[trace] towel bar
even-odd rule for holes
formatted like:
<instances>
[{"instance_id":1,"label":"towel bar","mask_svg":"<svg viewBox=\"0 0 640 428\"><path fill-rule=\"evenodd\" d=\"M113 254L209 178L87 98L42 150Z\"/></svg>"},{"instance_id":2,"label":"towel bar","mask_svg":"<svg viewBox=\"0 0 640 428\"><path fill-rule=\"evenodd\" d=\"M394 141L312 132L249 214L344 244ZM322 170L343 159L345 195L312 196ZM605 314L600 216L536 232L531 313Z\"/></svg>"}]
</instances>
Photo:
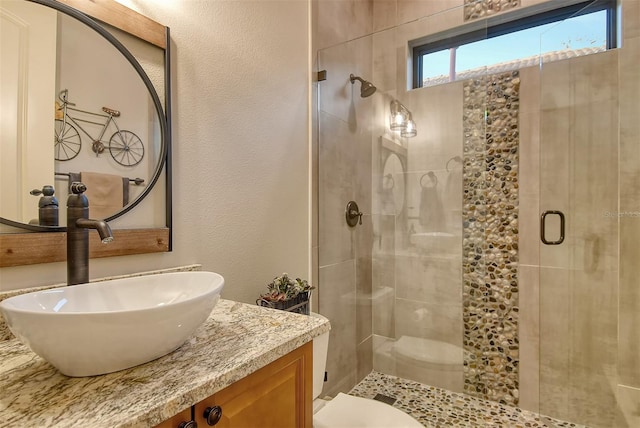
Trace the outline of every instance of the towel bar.
<instances>
[{"instance_id":1,"label":"towel bar","mask_svg":"<svg viewBox=\"0 0 640 428\"><path fill-rule=\"evenodd\" d=\"M138 178L134 178L136 179L129 179L129 182L133 182L133 184L138 185L140 185L144 183L144 179ZM70 173L67 173L55 172L55 175L58 176L70 177Z\"/></svg>"}]
</instances>

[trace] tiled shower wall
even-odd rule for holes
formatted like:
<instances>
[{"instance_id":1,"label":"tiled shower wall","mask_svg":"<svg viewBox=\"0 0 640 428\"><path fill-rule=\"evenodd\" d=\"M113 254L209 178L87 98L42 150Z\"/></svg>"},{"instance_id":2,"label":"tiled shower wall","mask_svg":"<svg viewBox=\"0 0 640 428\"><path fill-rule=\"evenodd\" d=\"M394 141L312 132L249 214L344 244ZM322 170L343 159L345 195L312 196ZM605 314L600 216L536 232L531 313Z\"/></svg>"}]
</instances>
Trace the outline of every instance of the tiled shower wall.
<instances>
[{"instance_id":1,"label":"tiled shower wall","mask_svg":"<svg viewBox=\"0 0 640 428\"><path fill-rule=\"evenodd\" d=\"M544 210L560 209L567 217L567 241L562 245L541 248L539 273L540 291L540 407L547 413L562 414L565 419L596 427L614 426L616 407L615 390L608 385L617 383L616 363L618 348L617 325L618 263L618 220L605 216L607 212L616 212L618 201L618 77L617 72L618 50L544 65L540 77L541 96L540 161L541 180L540 207Z\"/></svg>"},{"instance_id":2,"label":"tiled shower wall","mask_svg":"<svg viewBox=\"0 0 640 428\"><path fill-rule=\"evenodd\" d=\"M640 67L638 63L640 56L640 2L624 0L623 5L624 16L623 23L623 46L619 53L618 61L619 71L619 100L620 119L619 140L619 213L636 213L623 215L619 219L619 246L620 258L619 263L618 329L618 381L614 391L618 404L617 422L619 426L640 426L640 413L637 408L640 401L640 369L637 364L640 359L640 341L638 335L640 324L640 288L639 284L640 272L640 248L637 244L640 240L640 193L637 188L640 181L640 144L638 144L640 133L639 107L640 93Z\"/></svg>"},{"instance_id":3,"label":"tiled shower wall","mask_svg":"<svg viewBox=\"0 0 640 428\"><path fill-rule=\"evenodd\" d=\"M328 70L327 79L320 84L318 112L319 138L322 144L318 146L318 181L319 217L318 238L319 304L320 312L331 320L332 327L327 365L328 379L323 394L332 395L341 391L345 392L372 370L371 306L372 244L373 239L371 214L372 136L371 126L372 98L360 98L360 84L352 85L349 80L349 74L371 76L371 38L363 38L320 52L318 60L321 68ZM362 224L352 228L347 225L345 218L345 205L352 200L356 201L363 214Z\"/></svg>"},{"instance_id":4,"label":"tiled shower wall","mask_svg":"<svg viewBox=\"0 0 640 428\"><path fill-rule=\"evenodd\" d=\"M442 187L463 171L460 164L448 161L462 155L463 81L416 91L406 91L406 41L465 23L464 0L415 1L379 0L370 1L314 1L314 44L323 60L315 65L339 81L314 83L321 90L319 116L314 118L314 126L320 125L320 141L325 145L326 129L333 133L326 153L314 138L315 162L333 150L328 162L339 167L339 182L344 191L330 207L323 207L322 184L315 183L315 197L320 196L318 229L314 229L315 267L319 266L320 311L331 318L336 337L329 364L334 373L325 391L346 390L371 367L410 378L412 372L398 373L402 368L389 346L405 335L463 346L462 252L461 232L449 226L462 223L461 208L448 207L445 232L453 236L451 243L444 236L435 247L408 236L412 226L417 233L420 196L419 178L432 171ZM640 97L640 2L623 0L623 46L606 62L601 54L546 65L541 74L537 67L520 70L519 149L520 186L517 277L518 289L518 380L510 386L523 408L598 426L639 426L635 407L640 400L640 349L638 342L640 303L637 243L640 239L640 218L623 214L640 212L640 198L636 198L640 172L638 104ZM379 139L385 132L386 108L391 97L398 98L414 112L419 135L407 142L407 211L398 215L382 208L377 191L382 166ZM555 208L582 213L570 223L593 224L593 228L575 229L578 237L561 255L539 245L539 212ZM364 224L354 230L340 229L346 203L352 194L363 198ZM361 100L348 82L348 73L360 74L378 86L377 94ZM448 371L436 381L458 392L464 389L463 360L460 354L459 369ZM547 196L560 183L569 183L562 198L578 195L576 206L559 206ZM613 118L603 116L602 94L620 106L619 134ZM588 147L576 164L559 163L569 155L569 147L581 148ZM600 205L583 205L594 197L574 191L589 188L605 196ZM346 188L366 190L366 179L357 168L364 161L363 174L371 174L369 200ZM569 106L573 94L586 92L591 98ZM593 401L592 412L582 412L587 394ZM541 1L521 0L519 7L527 7ZM596 164L607 165L600 174L594 174ZM598 129L603 120L613 128ZM616 220L603 216L612 209ZM603 263L593 266L594 254ZM619 273L614 267L619 253ZM429 279L421 287L420 278Z\"/></svg>"}]
</instances>

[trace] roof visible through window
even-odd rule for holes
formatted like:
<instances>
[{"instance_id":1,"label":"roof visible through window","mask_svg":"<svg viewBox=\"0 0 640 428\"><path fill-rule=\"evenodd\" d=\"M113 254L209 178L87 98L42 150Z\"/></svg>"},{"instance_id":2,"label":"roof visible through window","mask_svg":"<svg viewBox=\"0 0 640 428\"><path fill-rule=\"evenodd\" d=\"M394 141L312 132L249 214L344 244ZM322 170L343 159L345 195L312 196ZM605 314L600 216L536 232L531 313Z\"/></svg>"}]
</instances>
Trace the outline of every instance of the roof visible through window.
<instances>
[{"instance_id":1,"label":"roof visible through window","mask_svg":"<svg viewBox=\"0 0 640 428\"><path fill-rule=\"evenodd\" d=\"M492 73L513 70L546 62L599 52L615 46L615 1L598 1L578 4L490 27L483 31L476 30L453 37L437 40L414 47L414 87L430 86Z\"/></svg>"}]
</instances>

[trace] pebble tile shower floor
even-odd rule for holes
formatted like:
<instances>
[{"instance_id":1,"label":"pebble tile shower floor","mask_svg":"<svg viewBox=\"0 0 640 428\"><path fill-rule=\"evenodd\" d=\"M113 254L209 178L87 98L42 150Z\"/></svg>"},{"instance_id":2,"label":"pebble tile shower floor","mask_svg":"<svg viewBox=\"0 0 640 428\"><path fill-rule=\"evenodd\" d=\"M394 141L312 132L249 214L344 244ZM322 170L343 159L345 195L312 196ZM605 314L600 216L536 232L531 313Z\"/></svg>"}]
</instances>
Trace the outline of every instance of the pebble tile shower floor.
<instances>
[{"instance_id":1,"label":"pebble tile shower floor","mask_svg":"<svg viewBox=\"0 0 640 428\"><path fill-rule=\"evenodd\" d=\"M368 375L348 393L352 395L372 399L379 393L396 399L393 406L409 414L428 428L440 428L459 427L472 428L479 427L532 428L586 428L585 426L557 420L528 411L469 396L461 393L457 393L380 373L374 371Z\"/></svg>"}]
</instances>

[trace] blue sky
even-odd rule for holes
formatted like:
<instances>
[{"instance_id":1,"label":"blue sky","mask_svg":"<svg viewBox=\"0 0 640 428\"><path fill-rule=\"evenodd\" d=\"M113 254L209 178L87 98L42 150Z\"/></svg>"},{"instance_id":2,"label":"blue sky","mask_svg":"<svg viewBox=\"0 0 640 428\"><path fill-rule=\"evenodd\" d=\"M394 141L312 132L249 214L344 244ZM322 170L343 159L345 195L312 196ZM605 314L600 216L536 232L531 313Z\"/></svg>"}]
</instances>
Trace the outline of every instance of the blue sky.
<instances>
[{"instance_id":1,"label":"blue sky","mask_svg":"<svg viewBox=\"0 0 640 428\"><path fill-rule=\"evenodd\" d=\"M544 25L525 30L472 43L458 48L456 54L456 68L457 72L484 66L532 56L557 50L604 46L606 42L606 10L570 18L563 21ZM424 77L428 78L436 76L449 74L449 50L445 50L424 56Z\"/></svg>"}]
</instances>

